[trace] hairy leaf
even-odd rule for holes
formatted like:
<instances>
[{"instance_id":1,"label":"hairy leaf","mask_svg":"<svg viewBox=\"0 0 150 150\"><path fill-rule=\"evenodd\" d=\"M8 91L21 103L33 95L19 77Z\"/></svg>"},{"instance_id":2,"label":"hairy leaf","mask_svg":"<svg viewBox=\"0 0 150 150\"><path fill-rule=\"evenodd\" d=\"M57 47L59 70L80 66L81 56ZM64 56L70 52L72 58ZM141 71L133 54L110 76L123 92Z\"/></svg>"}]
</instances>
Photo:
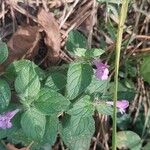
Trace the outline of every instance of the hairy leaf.
<instances>
[{"instance_id":1,"label":"hairy leaf","mask_svg":"<svg viewBox=\"0 0 150 150\"><path fill-rule=\"evenodd\" d=\"M10 88L8 84L5 80L0 79L0 110L4 110L7 106L8 107L11 97L11 93Z\"/></svg>"},{"instance_id":2,"label":"hairy leaf","mask_svg":"<svg viewBox=\"0 0 150 150\"><path fill-rule=\"evenodd\" d=\"M68 36L67 43L66 42L67 49L71 54L75 54L76 48L86 48L87 46L87 40L84 35L82 35L79 31L75 30L73 31L71 31Z\"/></svg>"},{"instance_id":3,"label":"hairy leaf","mask_svg":"<svg viewBox=\"0 0 150 150\"><path fill-rule=\"evenodd\" d=\"M26 136L30 137L31 138L36 141L37 140L41 140L43 138L45 130L46 119L44 115L39 112L39 111L34 108L27 110L22 116L21 121L21 125L24 132Z\"/></svg>"},{"instance_id":4,"label":"hairy leaf","mask_svg":"<svg viewBox=\"0 0 150 150\"><path fill-rule=\"evenodd\" d=\"M8 55L8 49L6 43L5 43L1 41L0 42L0 64L1 64L7 59Z\"/></svg>"},{"instance_id":5,"label":"hairy leaf","mask_svg":"<svg viewBox=\"0 0 150 150\"><path fill-rule=\"evenodd\" d=\"M66 118L66 120L64 120L61 131L61 136L64 142L70 150L85 150L89 149L90 145L90 143L93 133L94 135L95 128L94 121L92 117L92 116L87 117L83 117L79 115L77 116L71 116L71 118Z\"/></svg>"},{"instance_id":6,"label":"hairy leaf","mask_svg":"<svg viewBox=\"0 0 150 150\"><path fill-rule=\"evenodd\" d=\"M44 114L49 115L54 114L58 114L66 110L67 110L68 106L70 105L70 101L64 97L64 96L59 93L55 91L50 89L51 88L42 88L39 93L39 97L38 98L34 103L35 107Z\"/></svg>"},{"instance_id":7,"label":"hairy leaf","mask_svg":"<svg viewBox=\"0 0 150 150\"><path fill-rule=\"evenodd\" d=\"M121 132L117 132L117 146L119 149L124 148L128 148L132 150L141 150L141 146L142 142L141 144L141 139L135 132L129 131L119 131Z\"/></svg>"},{"instance_id":8,"label":"hairy leaf","mask_svg":"<svg viewBox=\"0 0 150 150\"><path fill-rule=\"evenodd\" d=\"M59 72L58 73L56 72L52 73L51 73L50 77L49 75L46 81L45 82L45 86L51 88L53 90L59 91L59 90L63 89L66 85L66 77L62 74Z\"/></svg>"},{"instance_id":9,"label":"hairy leaf","mask_svg":"<svg viewBox=\"0 0 150 150\"><path fill-rule=\"evenodd\" d=\"M67 94L68 98L72 100L73 99L75 98L85 90L91 82L93 71L92 72L92 67L88 64L77 63L73 63L71 64L70 64L67 77Z\"/></svg>"},{"instance_id":10,"label":"hairy leaf","mask_svg":"<svg viewBox=\"0 0 150 150\"><path fill-rule=\"evenodd\" d=\"M55 143L57 137L58 129L59 121L57 116L56 115L52 115L47 117L47 121L46 125L45 134L43 139L45 140L43 141L52 145Z\"/></svg>"},{"instance_id":11,"label":"hairy leaf","mask_svg":"<svg viewBox=\"0 0 150 150\"><path fill-rule=\"evenodd\" d=\"M35 97L36 97L40 90L40 83L39 78L34 69L33 65L32 64L27 67L24 67L19 73L15 81L15 87L16 91L19 95L21 99L22 102L26 104L31 103L33 100L34 102Z\"/></svg>"}]
</instances>

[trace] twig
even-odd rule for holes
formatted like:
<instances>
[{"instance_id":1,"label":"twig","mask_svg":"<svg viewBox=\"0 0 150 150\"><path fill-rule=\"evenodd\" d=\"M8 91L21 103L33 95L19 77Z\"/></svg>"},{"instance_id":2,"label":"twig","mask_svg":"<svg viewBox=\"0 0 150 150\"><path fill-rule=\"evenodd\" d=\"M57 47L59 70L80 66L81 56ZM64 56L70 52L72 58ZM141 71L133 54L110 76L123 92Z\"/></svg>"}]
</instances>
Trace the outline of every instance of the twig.
<instances>
[{"instance_id":1,"label":"twig","mask_svg":"<svg viewBox=\"0 0 150 150\"><path fill-rule=\"evenodd\" d=\"M72 12L75 6L78 4L79 0L75 0L74 4L72 6L64 19L65 20L61 20L63 21L60 23L59 29L61 29L64 24Z\"/></svg>"}]
</instances>

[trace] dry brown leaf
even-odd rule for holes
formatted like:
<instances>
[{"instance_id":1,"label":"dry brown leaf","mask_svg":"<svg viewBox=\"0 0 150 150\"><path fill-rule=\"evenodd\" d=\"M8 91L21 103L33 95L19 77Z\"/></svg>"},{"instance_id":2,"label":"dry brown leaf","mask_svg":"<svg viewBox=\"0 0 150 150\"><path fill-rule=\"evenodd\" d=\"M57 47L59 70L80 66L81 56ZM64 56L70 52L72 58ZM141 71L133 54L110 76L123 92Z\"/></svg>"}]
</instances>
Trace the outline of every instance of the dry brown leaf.
<instances>
[{"instance_id":1,"label":"dry brown leaf","mask_svg":"<svg viewBox=\"0 0 150 150\"><path fill-rule=\"evenodd\" d=\"M7 150L8 149L9 150L29 150L29 149L24 147L24 148L19 149L17 148L13 145L9 143L6 145Z\"/></svg>"},{"instance_id":2,"label":"dry brown leaf","mask_svg":"<svg viewBox=\"0 0 150 150\"><path fill-rule=\"evenodd\" d=\"M7 45L9 49L9 54L8 58L4 64L2 65L6 66L15 60L17 60L23 58L23 57L29 59L33 58L37 53L38 51L38 46L39 48L38 42L40 38L39 29L37 26L19 26L17 30L12 36L10 40L8 41Z\"/></svg>"},{"instance_id":3,"label":"dry brown leaf","mask_svg":"<svg viewBox=\"0 0 150 150\"><path fill-rule=\"evenodd\" d=\"M21 26L19 27L18 27L17 31L16 31L8 42L7 44L9 48L10 49L9 54L12 59L16 58L17 59L23 57L25 54L27 58L31 58L32 57L36 55L34 54L37 54L38 43L40 38L39 32L39 28L36 26Z\"/></svg>"},{"instance_id":4,"label":"dry brown leaf","mask_svg":"<svg viewBox=\"0 0 150 150\"><path fill-rule=\"evenodd\" d=\"M0 65L0 72L2 72L5 68L6 67L15 60L17 60L23 58L31 59L38 53L39 45L40 35L39 31L39 27L35 26L19 26L17 30L12 36L8 42L7 45L9 49L9 54L8 58L4 63Z\"/></svg>"},{"instance_id":5,"label":"dry brown leaf","mask_svg":"<svg viewBox=\"0 0 150 150\"><path fill-rule=\"evenodd\" d=\"M54 17L53 13L49 12L47 12L43 9L40 9L37 16L38 20L38 22L41 26L42 27L42 31L44 31L46 35L44 39L46 46L47 44L48 52L48 56L51 62L51 63L55 63L59 60L60 54L61 40L61 36L58 24L55 18Z\"/></svg>"}]
</instances>

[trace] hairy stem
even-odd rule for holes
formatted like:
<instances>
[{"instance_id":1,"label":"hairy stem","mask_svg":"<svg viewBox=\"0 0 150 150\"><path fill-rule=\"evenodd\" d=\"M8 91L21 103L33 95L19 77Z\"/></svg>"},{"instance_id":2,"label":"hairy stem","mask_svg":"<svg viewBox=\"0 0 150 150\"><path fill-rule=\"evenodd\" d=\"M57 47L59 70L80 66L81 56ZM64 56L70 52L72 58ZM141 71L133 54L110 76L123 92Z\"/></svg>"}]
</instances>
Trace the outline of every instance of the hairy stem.
<instances>
[{"instance_id":1,"label":"hairy stem","mask_svg":"<svg viewBox=\"0 0 150 150\"><path fill-rule=\"evenodd\" d=\"M127 13L129 0L123 0L121 9L119 22L118 29L117 38L116 47L116 51L115 66L115 75L114 80L115 84L114 95L114 103L113 118L113 126L112 141L112 150L116 150L116 126L117 116L117 112L116 103L117 99L118 83L118 75L119 69L120 53L121 49L122 37L124 25Z\"/></svg>"}]
</instances>

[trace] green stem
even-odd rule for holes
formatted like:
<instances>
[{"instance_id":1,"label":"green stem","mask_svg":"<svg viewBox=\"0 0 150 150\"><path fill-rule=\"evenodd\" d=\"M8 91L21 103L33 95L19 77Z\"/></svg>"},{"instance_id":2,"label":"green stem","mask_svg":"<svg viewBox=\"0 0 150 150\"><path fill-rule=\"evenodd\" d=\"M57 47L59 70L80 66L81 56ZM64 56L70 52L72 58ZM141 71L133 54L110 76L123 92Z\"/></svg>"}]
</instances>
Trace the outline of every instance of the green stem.
<instances>
[{"instance_id":1,"label":"green stem","mask_svg":"<svg viewBox=\"0 0 150 150\"><path fill-rule=\"evenodd\" d=\"M117 114L117 110L116 105L117 99L118 83L118 75L119 69L120 53L121 49L122 37L124 25L127 13L129 0L123 0L121 9L119 22L118 29L117 37L116 48L116 52L115 67L115 75L114 80L115 84L114 97L114 103L113 118L113 126L112 141L112 150L116 150L116 128Z\"/></svg>"}]
</instances>

